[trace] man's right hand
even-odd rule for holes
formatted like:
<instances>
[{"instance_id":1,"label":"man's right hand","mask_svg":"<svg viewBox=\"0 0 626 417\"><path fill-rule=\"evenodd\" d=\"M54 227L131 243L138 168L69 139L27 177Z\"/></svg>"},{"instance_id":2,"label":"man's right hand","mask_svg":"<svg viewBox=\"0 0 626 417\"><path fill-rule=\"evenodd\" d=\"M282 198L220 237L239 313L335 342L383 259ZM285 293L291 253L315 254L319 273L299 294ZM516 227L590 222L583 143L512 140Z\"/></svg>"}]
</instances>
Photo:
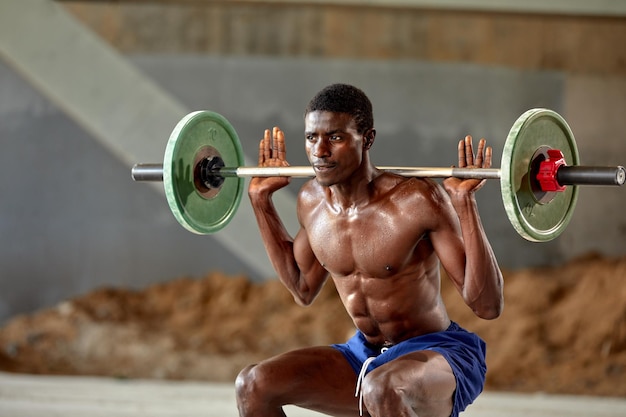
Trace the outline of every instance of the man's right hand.
<instances>
[{"instance_id":1,"label":"man's right hand","mask_svg":"<svg viewBox=\"0 0 626 417\"><path fill-rule=\"evenodd\" d=\"M286 160L286 150L284 134L278 127L274 127L272 131L265 129L264 137L260 142L259 149L258 167L285 167L290 165ZM271 193L288 185L291 179L289 176L283 177L253 177L250 182L249 189L249 194L266 193Z\"/></svg>"}]
</instances>

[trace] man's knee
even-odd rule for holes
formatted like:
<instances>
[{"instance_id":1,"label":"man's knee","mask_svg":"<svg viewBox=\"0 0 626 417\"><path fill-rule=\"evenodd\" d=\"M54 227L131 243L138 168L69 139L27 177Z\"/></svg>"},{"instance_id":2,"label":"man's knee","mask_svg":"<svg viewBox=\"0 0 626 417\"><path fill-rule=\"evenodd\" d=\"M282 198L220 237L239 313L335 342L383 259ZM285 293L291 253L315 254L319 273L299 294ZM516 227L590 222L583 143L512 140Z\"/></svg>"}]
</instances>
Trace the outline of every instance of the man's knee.
<instances>
[{"instance_id":1,"label":"man's knee","mask_svg":"<svg viewBox=\"0 0 626 417\"><path fill-rule=\"evenodd\" d=\"M241 370L235 381L236 394L238 398L250 398L259 396L266 384L263 374L256 364L254 365L250 365Z\"/></svg>"},{"instance_id":2,"label":"man's knee","mask_svg":"<svg viewBox=\"0 0 626 417\"><path fill-rule=\"evenodd\" d=\"M403 376L391 371L378 369L371 372L363 381L363 402L369 413L373 416L381 416L393 414L401 415L411 415L404 413L410 409L414 412L419 410L426 411L425 415L440 415L436 410L450 410L452 405L452 397L442 398L440 392L434 392L432 384L428 384L428 379L423 376L415 375L409 381Z\"/></svg>"},{"instance_id":3,"label":"man's knee","mask_svg":"<svg viewBox=\"0 0 626 417\"><path fill-rule=\"evenodd\" d=\"M263 367L258 365L250 365L243 369L238 375L235 381L235 385L237 405L240 416L247 416L267 414L268 410L276 408L271 388L272 386L267 376L263 371Z\"/></svg>"},{"instance_id":4,"label":"man's knee","mask_svg":"<svg viewBox=\"0 0 626 417\"><path fill-rule=\"evenodd\" d=\"M397 382L396 378L390 372L371 372L363 381L363 403L371 415L375 416L380 415L384 415L392 410L396 410L398 405L404 403L405 393L402 388Z\"/></svg>"}]
</instances>

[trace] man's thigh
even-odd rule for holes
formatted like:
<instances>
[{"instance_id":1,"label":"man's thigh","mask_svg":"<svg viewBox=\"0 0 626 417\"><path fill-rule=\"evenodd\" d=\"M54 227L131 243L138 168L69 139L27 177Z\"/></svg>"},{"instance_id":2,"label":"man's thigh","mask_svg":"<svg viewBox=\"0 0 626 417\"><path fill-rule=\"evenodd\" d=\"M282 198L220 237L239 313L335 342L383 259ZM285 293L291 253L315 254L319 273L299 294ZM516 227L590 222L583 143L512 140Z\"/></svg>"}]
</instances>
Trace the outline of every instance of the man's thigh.
<instances>
[{"instance_id":1,"label":"man's thigh","mask_svg":"<svg viewBox=\"0 0 626 417\"><path fill-rule=\"evenodd\" d=\"M358 415L358 400L355 396L356 374L341 352L331 347L324 346L300 349L285 353L261 362L256 365L254 372L261 377L264 388L269 396L282 405L290 404L336 416L347 415L351 416Z\"/></svg>"}]
</instances>

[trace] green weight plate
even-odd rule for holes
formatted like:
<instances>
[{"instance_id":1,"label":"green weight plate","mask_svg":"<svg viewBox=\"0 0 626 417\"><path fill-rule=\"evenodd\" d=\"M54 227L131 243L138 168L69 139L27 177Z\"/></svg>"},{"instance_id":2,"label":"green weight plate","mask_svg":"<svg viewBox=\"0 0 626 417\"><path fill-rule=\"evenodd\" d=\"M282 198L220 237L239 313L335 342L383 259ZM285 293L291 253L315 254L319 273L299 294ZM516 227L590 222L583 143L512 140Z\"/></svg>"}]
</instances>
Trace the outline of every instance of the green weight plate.
<instances>
[{"instance_id":1,"label":"green weight plate","mask_svg":"<svg viewBox=\"0 0 626 417\"><path fill-rule=\"evenodd\" d=\"M568 165L579 165L579 155L573 134L566 122L558 113L547 109L531 109L518 118L511 129L506 141L502 155L500 184L503 202L508 218L518 233L527 240L537 242L549 241L559 236L568 225L574 210L579 190L576 186L568 186L565 191L552 193L546 198L545 194L539 195L532 171L537 153L548 148L561 150Z\"/></svg>"},{"instance_id":2,"label":"green weight plate","mask_svg":"<svg viewBox=\"0 0 626 417\"><path fill-rule=\"evenodd\" d=\"M243 165L244 157L238 137L234 129L224 117L216 113L208 111L197 111L187 115L178 123L171 134L166 147L163 166L163 179L166 197L170 208L178 222L189 231L198 234L207 234L219 231L231 220L238 208L243 195L244 178L227 177L219 189L206 189L197 180L196 167L198 160L209 155L219 155L227 167L238 167Z\"/></svg>"}]
</instances>

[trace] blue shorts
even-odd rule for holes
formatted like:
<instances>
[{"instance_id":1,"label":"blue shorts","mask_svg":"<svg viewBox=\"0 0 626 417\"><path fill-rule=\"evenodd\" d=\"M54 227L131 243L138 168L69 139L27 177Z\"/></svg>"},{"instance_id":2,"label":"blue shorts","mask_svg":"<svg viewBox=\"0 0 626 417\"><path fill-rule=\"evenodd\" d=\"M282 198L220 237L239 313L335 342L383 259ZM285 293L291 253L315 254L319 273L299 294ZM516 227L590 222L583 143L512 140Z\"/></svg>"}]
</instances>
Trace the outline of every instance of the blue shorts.
<instances>
[{"instance_id":1,"label":"blue shorts","mask_svg":"<svg viewBox=\"0 0 626 417\"><path fill-rule=\"evenodd\" d=\"M370 371L401 356L411 352L427 350L438 352L447 360L453 371L456 381L456 388L454 396L451 417L455 417L474 401L483 390L486 372L486 344L479 336L462 328L453 322L445 331L428 334L412 338L390 347L382 353L380 348L367 342L364 336L360 331L344 344L334 344L333 347L341 352L358 375L364 362L371 357L377 357L370 364L366 370Z\"/></svg>"}]
</instances>

